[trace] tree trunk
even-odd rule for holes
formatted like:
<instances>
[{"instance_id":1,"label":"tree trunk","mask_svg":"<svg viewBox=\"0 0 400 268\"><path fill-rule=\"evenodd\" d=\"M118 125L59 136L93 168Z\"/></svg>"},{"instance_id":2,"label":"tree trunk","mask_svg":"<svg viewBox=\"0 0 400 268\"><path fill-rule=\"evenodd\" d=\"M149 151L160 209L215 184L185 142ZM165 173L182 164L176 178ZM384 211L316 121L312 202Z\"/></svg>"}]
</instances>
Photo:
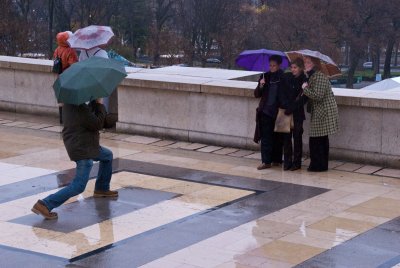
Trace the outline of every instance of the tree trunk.
<instances>
[{"instance_id":1,"label":"tree trunk","mask_svg":"<svg viewBox=\"0 0 400 268\"><path fill-rule=\"evenodd\" d=\"M380 72L380 49L379 45L377 45L374 50L373 56L374 54L373 60L373 64L374 76Z\"/></svg>"},{"instance_id":2,"label":"tree trunk","mask_svg":"<svg viewBox=\"0 0 400 268\"><path fill-rule=\"evenodd\" d=\"M353 88L353 83L355 71L359 62L360 56L352 50L350 54L350 63L347 80L346 85L347 88Z\"/></svg>"},{"instance_id":3,"label":"tree trunk","mask_svg":"<svg viewBox=\"0 0 400 268\"><path fill-rule=\"evenodd\" d=\"M383 79L390 78L391 74L391 64L392 54L395 43L395 38L393 37L391 37L388 42L387 44L385 60L384 66Z\"/></svg>"},{"instance_id":4,"label":"tree trunk","mask_svg":"<svg viewBox=\"0 0 400 268\"><path fill-rule=\"evenodd\" d=\"M397 43L395 50L395 53L394 66L398 66L398 52L400 43Z\"/></svg>"},{"instance_id":5,"label":"tree trunk","mask_svg":"<svg viewBox=\"0 0 400 268\"><path fill-rule=\"evenodd\" d=\"M48 3L49 20L48 35L48 43L49 41L48 46L48 58L51 59L53 54L53 24L54 6L54 0L49 0Z\"/></svg>"},{"instance_id":6,"label":"tree trunk","mask_svg":"<svg viewBox=\"0 0 400 268\"><path fill-rule=\"evenodd\" d=\"M346 43L345 48L345 65L348 66L349 64L349 47Z\"/></svg>"},{"instance_id":7,"label":"tree trunk","mask_svg":"<svg viewBox=\"0 0 400 268\"><path fill-rule=\"evenodd\" d=\"M138 47L134 45L133 48L133 53L132 57L134 62L136 62L137 58Z\"/></svg>"},{"instance_id":8,"label":"tree trunk","mask_svg":"<svg viewBox=\"0 0 400 268\"><path fill-rule=\"evenodd\" d=\"M154 42L155 43L154 46L155 48L153 57L153 64L156 66L158 66L160 61L160 33L161 32L157 31Z\"/></svg>"}]
</instances>

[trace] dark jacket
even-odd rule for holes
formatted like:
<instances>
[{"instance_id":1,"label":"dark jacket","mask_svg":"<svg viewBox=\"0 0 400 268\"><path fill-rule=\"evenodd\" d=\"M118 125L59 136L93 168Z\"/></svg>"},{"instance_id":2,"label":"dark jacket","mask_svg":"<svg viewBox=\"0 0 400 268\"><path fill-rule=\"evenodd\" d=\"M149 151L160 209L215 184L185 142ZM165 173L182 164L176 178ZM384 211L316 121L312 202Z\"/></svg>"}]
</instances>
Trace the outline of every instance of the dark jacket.
<instances>
[{"instance_id":1,"label":"dark jacket","mask_svg":"<svg viewBox=\"0 0 400 268\"><path fill-rule=\"evenodd\" d=\"M71 160L76 161L84 159L92 159L98 157L100 152L99 135L99 130L103 129L106 112L104 105L92 102L88 105L84 104L78 106L76 105L64 104L63 109L63 117L64 127L62 131L64 144Z\"/></svg>"},{"instance_id":2,"label":"dark jacket","mask_svg":"<svg viewBox=\"0 0 400 268\"><path fill-rule=\"evenodd\" d=\"M269 89L271 81L280 81L276 84L278 85L276 100L272 106L274 111L271 117L275 118L278 112L278 108L282 108L286 109L288 104L287 103L287 99L286 95L287 89L287 85L284 78L284 73L282 70L278 70L278 71L274 73L268 72L264 74L265 83L263 87L261 87L259 82L264 77L261 75L258 81L258 84L254 92L254 96L257 98L261 98L258 107L256 111L256 127L254 135L254 142L259 143L261 135L260 126L260 116L261 116L270 96L270 91Z\"/></svg>"},{"instance_id":3,"label":"dark jacket","mask_svg":"<svg viewBox=\"0 0 400 268\"><path fill-rule=\"evenodd\" d=\"M308 98L303 94L302 84L307 81L306 75L302 74L298 77L296 77L291 73L285 73L285 79L287 86L287 92L286 94L288 107L285 113L288 114L293 114L293 120L298 122L305 120L304 106L306 103Z\"/></svg>"}]
</instances>

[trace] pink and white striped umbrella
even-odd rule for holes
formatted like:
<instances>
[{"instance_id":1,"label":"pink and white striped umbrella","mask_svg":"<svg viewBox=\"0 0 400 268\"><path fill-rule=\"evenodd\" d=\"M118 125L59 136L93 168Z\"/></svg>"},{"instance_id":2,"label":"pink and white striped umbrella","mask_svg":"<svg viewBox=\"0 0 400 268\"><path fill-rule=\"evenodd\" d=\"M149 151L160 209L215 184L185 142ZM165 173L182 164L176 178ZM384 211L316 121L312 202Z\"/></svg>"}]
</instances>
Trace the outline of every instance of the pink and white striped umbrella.
<instances>
[{"instance_id":1,"label":"pink and white striped umbrella","mask_svg":"<svg viewBox=\"0 0 400 268\"><path fill-rule=\"evenodd\" d=\"M106 45L114 35L114 34L111 28L107 26L102 26L92 25L78 30L69 38L67 42L68 42L71 48L81 49L86 50L103 45Z\"/></svg>"}]
</instances>

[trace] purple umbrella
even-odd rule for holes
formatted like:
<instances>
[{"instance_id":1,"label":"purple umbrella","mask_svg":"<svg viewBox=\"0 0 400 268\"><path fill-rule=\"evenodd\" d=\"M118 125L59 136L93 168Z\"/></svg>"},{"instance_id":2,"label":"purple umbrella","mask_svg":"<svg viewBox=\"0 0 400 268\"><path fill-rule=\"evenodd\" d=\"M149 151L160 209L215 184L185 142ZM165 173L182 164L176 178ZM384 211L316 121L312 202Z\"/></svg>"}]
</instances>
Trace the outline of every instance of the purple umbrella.
<instances>
[{"instance_id":1,"label":"purple umbrella","mask_svg":"<svg viewBox=\"0 0 400 268\"><path fill-rule=\"evenodd\" d=\"M237 65L247 70L253 71L257 71L268 72L269 70L269 60L270 56L274 55L278 55L282 57L282 61L281 68L286 69L289 65L289 61L284 52L278 51L262 49L257 50L248 50L244 51L237 57L236 62Z\"/></svg>"}]
</instances>

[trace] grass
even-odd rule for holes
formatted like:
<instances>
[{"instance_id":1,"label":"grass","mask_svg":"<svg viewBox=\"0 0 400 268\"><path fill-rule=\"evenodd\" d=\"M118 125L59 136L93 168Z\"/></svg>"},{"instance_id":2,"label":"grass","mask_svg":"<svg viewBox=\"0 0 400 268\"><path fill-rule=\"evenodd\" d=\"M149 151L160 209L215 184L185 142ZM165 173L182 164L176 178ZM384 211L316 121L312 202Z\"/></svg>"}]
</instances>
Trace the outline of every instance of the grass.
<instances>
[{"instance_id":1,"label":"grass","mask_svg":"<svg viewBox=\"0 0 400 268\"><path fill-rule=\"evenodd\" d=\"M362 71L356 71L354 76L356 77L359 76L370 78L375 78L375 76L373 70L364 70ZM393 77L400 76L400 72L391 72L391 76Z\"/></svg>"}]
</instances>

